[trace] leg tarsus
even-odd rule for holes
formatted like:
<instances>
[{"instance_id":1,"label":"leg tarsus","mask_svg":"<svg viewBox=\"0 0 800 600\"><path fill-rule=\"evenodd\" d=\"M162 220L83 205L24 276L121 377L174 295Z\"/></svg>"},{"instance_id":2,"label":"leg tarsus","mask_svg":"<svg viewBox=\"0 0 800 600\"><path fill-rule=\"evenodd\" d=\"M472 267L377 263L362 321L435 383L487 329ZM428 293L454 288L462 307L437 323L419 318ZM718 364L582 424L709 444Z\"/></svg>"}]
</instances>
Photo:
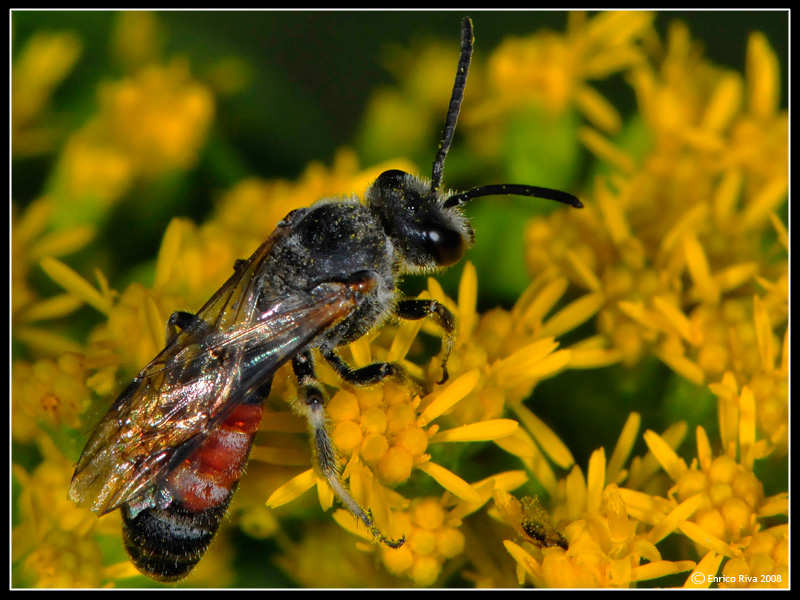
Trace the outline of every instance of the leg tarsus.
<instances>
[{"instance_id":1,"label":"leg tarsus","mask_svg":"<svg viewBox=\"0 0 800 600\"><path fill-rule=\"evenodd\" d=\"M431 299L408 299L399 302L396 309L397 317L408 320L417 320L425 318L431 318L444 331L442 367L443 373L442 379L437 383L443 384L448 380L449 376L446 365L456 338L456 319L452 312L439 302Z\"/></svg>"},{"instance_id":2,"label":"leg tarsus","mask_svg":"<svg viewBox=\"0 0 800 600\"><path fill-rule=\"evenodd\" d=\"M341 379L348 383L357 387L361 387L373 385L380 383L388 378L393 378L402 383L406 380L405 371L400 365L386 362L377 362L358 368L352 368L333 350L323 351L323 356Z\"/></svg>"},{"instance_id":3,"label":"leg tarsus","mask_svg":"<svg viewBox=\"0 0 800 600\"><path fill-rule=\"evenodd\" d=\"M393 548L398 548L404 543L405 538L395 541L384 536L375 524L370 514L357 503L341 480L336 452L328 431L324 405L324 394L315 377L313 359L310 351L304 351L292 360L293 369L300 384L299 396L293 407L296 412L307 419L313 451L318 469L340 500L355 517L363 523L378 540Z\"/></svg>"}]
</instances>

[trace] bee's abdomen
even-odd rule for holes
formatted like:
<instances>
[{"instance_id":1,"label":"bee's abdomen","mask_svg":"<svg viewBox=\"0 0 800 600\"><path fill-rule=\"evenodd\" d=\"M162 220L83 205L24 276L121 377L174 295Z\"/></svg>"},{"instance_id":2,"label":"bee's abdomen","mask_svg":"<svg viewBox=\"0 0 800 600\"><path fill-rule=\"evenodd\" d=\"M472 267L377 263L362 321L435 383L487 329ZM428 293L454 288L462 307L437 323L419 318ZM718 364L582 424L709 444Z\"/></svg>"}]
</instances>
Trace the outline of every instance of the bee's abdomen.
<instances>
[{"instance_id":1,"label":"bee's abdomen","mask_svg":"<svg viewBox=\"0 0 800 600\"><path fill-rule=\"evenodd\" d=\"M132 520L123 509L123 538L134 565L144 574L161 581L176 581L188 575L206 551L219 526L245 468L250 449L262 416L262 404L240 404L207 438L195 451L168 476L165 487L174 500L165 508L149 508L142 511Z\"/></svg>"}]
</instances>

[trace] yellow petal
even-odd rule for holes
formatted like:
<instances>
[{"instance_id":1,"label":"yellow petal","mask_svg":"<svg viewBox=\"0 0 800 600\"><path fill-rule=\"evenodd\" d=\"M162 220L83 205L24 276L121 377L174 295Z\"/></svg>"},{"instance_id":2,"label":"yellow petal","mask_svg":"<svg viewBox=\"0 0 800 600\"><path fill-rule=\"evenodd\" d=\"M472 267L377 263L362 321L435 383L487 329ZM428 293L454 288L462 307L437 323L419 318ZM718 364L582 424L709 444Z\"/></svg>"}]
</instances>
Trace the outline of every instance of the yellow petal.
<instances>
[{"instance_id":1,"label":"yellow petal","mask_svg":"<svg viewBox=\"0 0 800 600\"><path fill-rule=\"evenodd\" d=\"M680 522L688 520L694 513L704 502L704 494L696 494L683 502L663 518L647 535L648 540L655 544L659 542L676 529Z\"/></svg>"},{"instance_id":2,"label":"yellow petal","mask_svg":"<svg viewBox=\"0 0 800 600\"><path fill-rule=\"evenodd\" d=\"M477 385L480 375L479 370L475 369L460 376L447 387L422 413L418 418L417 422L420 427L424 427L439 416L451 408L458 402L468 395Z\"/></svg>"},{"instance_id":3,"label":"yellow petal","mask_svg":"<svg viewBox=\"0 0 800 600\"><path fill-rule=\"evenodd\" d=\"M602 495L604 489L606 465L605 452L603 448L599 448L593 452L590 458L588 468L586 490L587 488L587 510L595 512L600 512Z\"/></svg>"},{"instance_id":4,"label":"yellow petal","mask_svg":"<svg viewBox=\"0 0 800 600\"><path fill-rule=\"evenodd\" d=\"M68 315L74 312L83 305L82 301L71 294L60 294L42 300L28 306L24 314L25 321L30 323L38 321L60 318Z\"/></svg>"},{"instance_id":5,"label":"yellow petal","mask_svg":"<svg viewBox=\"0 0 800 600\"><path fill-rule=\"evenodd\" d=\"M779 104L780 76L778 60L767 39L762 32L753 32L750 36L748 43L746 65L746 75L748 87L748 97L750 110L756 118L767 119L774 115Z\"/></svg>"},{"instance_id":6,"label":"yellow petal","mask_svg":"<svg viewBox=\"0 0 800 600\"><path fill-rule=\"evenodd\" d=\"M683 587L693 589L706 589L710 587L712 583L711 578L717 574L724 556L716 554L714 551L709 551L701 560L694 569L687 579Z\"/></svg>"},{"instance_id":7,"label":"yellow petal","mask_svg":"<svg viewBox=\"0 0 800 600\"><path fill-rule=\"evenodd\" d=\"M486 441L499 439L509 436L519 425L516 421L509 419L494 419L467 425L444 431L440 431L429 439L430 443L441 442L455 442Z\"/></svg>"},{"instance_id":8,"label":"yellow petal","mask_svg":"<svg viewBox=\"0 0 800 600\"><path fill-rule=\"evenodd\" d=\"M284 505L298 497L313 487L317 482L317 477L313 469L309 469L293 478L273 492L267 500L266 505L273 508Z\"/></svg>"},{"instance_id":9,"label":"yellow petal","mask_svg":"<svg viewBox=\"0 0 800 600\"><path fill-rule=\"evenodd\" d=\"M672 508L671 502L667 499L630 489L624 488L619 488L620 495L624 501L630 517L639 521L650 524L655 524L662 521Z\"/></svg>"},{"instance_id":10,"label":"yellow petal","mask_svg":"<svg viewBox=\"0 0 800 600\"><path fill-rule=\"evenodd\" d=\"M525 308L519 320L524 323L530 324L535 326L542 322L545 316L560 299L563 295L569 285L569 281L564 277L558 277L549 282L545 286ZM526 291L533 290L531 286Z\"/></svg>"},{"instance_id":11,"label":"yellow petal","mask_svg":"<svg viewBox=\"0 0 800 600\"><path fill-rule=\"evenodd\" d=\"M653 296L653 306L666 318L677 333L686 341L695 346L700 344L702 340L702 334L679 308L674 305L668 300L660 296Z\"/></svg>"},{"instance_id":12,"label":"yellow petal","mask_svg":"<svg viewBox=\"0 0 800 600\"><path fill-rule=\"evenodd\" d=\"M710 267L704 249L694 235L687 235L684 239L684 250L688 269L696 288L696 292L701 300L710 304L717 304L719 300L719 290L710 276Z\"/></svg>"},{"instance_id":13,"label":"yellow petal","mask_svg":"<svg viewBox=\"0 0 800 600\"><path fill-rule=\"evenodd\" d=\"M580 279L583 285L591 292L596 292L601 290L602 284L598 276L588 264L577 253L570 249L566 250L566 257Z\"/></svg>"},{"instance_id":14,"label":"yellow petal","mask_svg":"<svg viewBox=\"0 0 800 600\"><path fill-rule=\"evenodd\" d=\"M106 315L110 313L111 309L111 303L109 299L101 294L90 284L76 272L61 261L51 257L44 257L40 262L41 268L57 283L80 299L93 306Z\"/></svg>"},{"instance_id":15,"label":"yellow petal","mask_svg":"<svg viewBox=\"0 0 800 600\"><path fill-rule=\"evenodd\" d=\"M509 540L504 540L503 544L508 552L521 568L532 577L541 577L541 567L532 556L521 547Z\"/></svg>"},{"instance_id":16,"label":"yellow petal","mask_svg":"<svg viewBox=\"0 0 800 600\"><path fill-rule=\"evenodd\" d=\"M752 390L747 386L743 386L739 402L739 413L740 417L739 430L739 442L741 462L744 467L752 470L753 464L753 458L751 450L756 440L756 410L755 399Z\"/></svg>"},{"instance_id":17,"label":"yellow petal","mask_svg":"<svg viewBox=\"0 0 800 600\"><path fill-rule=\"evenodd\" d=\"M770 217L774 229L775 229L779 243L783 246L784 249L788 250L789 245L789 241L788 230L786 226L776 214L772 213Z\"/></svg>"},{"instance_id":18,"label":"yellow petal","mask_svg":"<svg viewBox=\"0 0 800 600\"><path fill-rule=\"evenodd\" d=\"M507 378L517 378L526 372L558 347L558 343L552 338L545 338L527 345L508 356L495 362L491 367L490 373L498 382L503 381Z\"/></svg>"},{"instance_id":19,"label":"yellow petal","mask_svg":"<svg viewBox=\"0 0 800 600\"><path fill-rule=\"evenodd\" d=\"M765 372L769 372L773 369L774 363L773 333L768 311L764 303L758 296L754 296L754 304L753 308L756 339L762 368Z\"/></svg>"},{"instance_id":20,"label":"yellow petal","mask_svg":"<svg viewBox=\"0 0 800 600\"><path fill-rule=\"evenodd\" d=\"M529 435L521 429L516 429L511 435L494 441L494 443L507 452L524 459L531 459L540 454L537 447Z\"/></svg>"},{"instance_id":21,"label":"yellow petal","mask_svg":"<svg viewBox=\"0 0 800 600\"><path fill-rule=\"evenodd\" d=\"M443 487L459 498L468 502L480 502L480 495L473 489L471 485L447 469L437 464L430 462L426 462L416 466L435 480Z\"/></svg>"},{"instance_id":22,"label":"yellow petal","mask_svg":"<svg viewBox=\"0 0 800 600\"><path fill-rule=\"evenodd\" d=\"M169 283L173 275L173 270L178 260L179 252L183 243L183 238L192 226L188 221L178 218L174 218L169 223L162 239L161 246L159 250L156 264L154 282L154 288L158 289Z\"/></svg>"},{"instance_id":23,"label":"yellow petal","mask_svg":"<svg viewBox=\"0 0 800 600\"><path fill-rule=\"evenodd\" d=\"M81 345L65 336L47 329L35 327L14 327L14 334L15 339L34 349L38 349L49 355L60 355L68 352L75 353L81 353L86 350Z\"/></svg>"},{"instance_id":24,"label":"yellow petal","mask_svg":"<svg viewBox=\"0 0 800 600\"><path fill-rule=\"evenodd\" d=\"M124 562L116 563L103 568L103 577L109 580L123 579L140 575L140 573L134 566L130 560L125 560Z\"/></svg>"},{"instance_id":25,"label":"yellow petal","mask_svg":"<svg viewBox=\"0 0 800 600\"><path fill-rule=\"evenodd\" d=\"M584 513L587 507L586 496L586 482L580 468L576 464L567 476L566 481L567 515L569 520L575 520L581 518L582 513Z\"/></svg>"},{"instance_id":26,"label":"yellow petal","mask_svg":"<svg viewBox=\"0 0 800 600\"><path fill-rule=\"evenodd\" d=\"M789 506L788 499L788 493L781 493L765 499L758 511L758 515L761 517L767 517L779 515L788 515Z\"/></svg>"},{"instance_id":27,"label":"yellow petal","mask_svg":"<svg viewBox=\"0 0 800 600\"><path fill-rule=\"evenodd\" d=\"M525 484L530 479L524 470L513 470L495 474L482 481L492 481L496 490L509 491L517 488ZM473 483L473 487L477 485Z\"/></svg>"},{"instance_id":28,"label":"yellow petal","mask_svg":"<svg viewBox=\"0 0 800 600\"><path fill-rule=\"evenodd\" d=\"M317 484L316 488L320 505L323 511L328 511L333 505L335 494L331 488L324 479L317 477Z\"/></svg>"},{"instance_id":29,"label":"yellow petal","mask_svg":"<svg viewBox=\"0 0 800 600\"><path fill-rule=\"evenodd\" d=\"M656 14L651 11L609 11L600 13L589 21L586 34L590 43L603 47L615 48L618 46L630 44L645 33L650 27Z\"/></svg>"},{"instance_id":30,"label":"yellow petal","mask_svg":"<svg viewBox=\"0 0 800 600\"><path fill-rule=\"evenodd\" d=\"M587 149L601 160L606 162L620 170L621 172L629 174L634 172L635 168L635 162L631 156L623 150L614 144L606 137L592 128L586 127L581 127L578 133L578 137L580 141Z\"/></svg>"},{"instance_id":31,"label":"yellow petal","mask_svg":"<svg viewBox=\"0 0 800 600\"><path fill-rule=\"evenodd\" d=\"M657 578L676 573L687 571L693 569L696 564L694 561L658 561L631 568L631 581L644 581Z\"/></svg>"},{"instance_id":32,"label":"yellow petal","mask_svg":"<svg viewBox=\"0 0 800 600\"><path fill-rule=\"evenodd\" d=\"M70 254L82 248L92 240L95 236L95 228L90 226L71 226L70 228L59 232L49 234L34 241L29 250L31 259L34 260L47 256L61 256Z\"/></svg>"},{"instance_id":33,"label":"yellow petal","mask_svg":"<svg viewBox=\"0 0 800 600\"><path fill-rule=\"evenodd\" d=\"M498 385L508 388L513 388L531 382L548 378L557 374L564 370L571 360L572 352L569 350L559 350L533 364L528 364L532 361L526 361L525 366L515 373L508 373L508 369L503 369L507 374L505 377L498 381Z\"/></svg>"},{"instance_id":34,"label":"yellow petal","mask_svg":"<svg viewBox=\"0 0 800 600\"><path fill-rule=\"evenodd\" d=\"M721 133L727 127L740 108L743 90L743 83L741 77L738 73L726 73L717 84L712 95L707 104L701 119L701 126L706 129Z\"/></svg>"},{"instance_id":35,"label":"yellow petal","mask_svg":"<svg viewBox=\"0 0 800 600\"><path fill-rule=\"evenodd\" d=\"M605 498L604 502L608 525L609 537L613 545L625 543L631 535L631 531L629 517L627 509L616 485L612 484L606 488L603 494Z\"/></svg>"},{"instance_id":36,"label":"yellow petal","mask_svg":"<svg viewBox=\"0 0 800 600\"><path fill-rule=\"evenodd\" d=\"M654 352L655 355L674 371L696 385L700 386L704 385L705 375L703 371L696 362L690 359L685 356L669 352L662 349Z\"/></svg>"},{"instance_id":37,"label":"yellow petal","mask_svg":"<svg viewBox=\"0 0 800 600\"><path fill-rule=\"evenodd\" d=\"M354 363L357 366L364 366L372 362L371 353L369 342L366 337L362 337L350 344L349 348L353 357Z\"/></svg>"},{"instance_id":38,"label":"yellow petal","mask_svg":"<svg viewBox=\"0 0 800 600\"><path fill-rule=\"evenodd\" d=\"M569 369L594 369L612 365L622 360L623 354L620 350L613 348L590 348L582 349L574 346L570 348L570 359L567 365Z\"/></svg>"},{"instance_id":39,"label":"yellow petal","mask_svg":"<svg viewBox=\"0 0 800 600\"><path fill-rule=\"evenodd\" d=\"M702 467L704 467L711 464L713 457L710 441L705 430L701 425L696 428L697 450L698 461Z\"/></svg>"},{"instance_id":40,"label":"yellow petal","mask_svg":"<svg viewBox=\"0 0 800 600\"><path fill-rule=\"evenodd\" d=\"M644 439L650 450L661 465L667 474L671 477L673 481L677 481L680 476L687 468L684 462L664 440L655 431L649 430L644 433Z\"/></svg>"},{"instance_id":41,"label":"yellow petal","mask_svg":"<svg viewBox=\"0 0 800 600\"><path fill-rule=\"evenodd\" d=\"M413 321L404 321L397 330L391 345L388 356L388 361L392 362L396 362L402 359L406 356L424 321L424 319Z\"/></svg>"},{"instance_id":42,"label":"yellow petal","mask_svg":"<svg viewBox=\"0 0 800 600\"><path fill-rule=\"evenodd\" d=\"M355 517L348 511L344 509L338 509L332 514L333 518L342 528L351 533L360 537L365 540L372 541L374 540L372 533L365 527L364 527L362 522Z\"/></svg>"},{"instance_id":43,"label":"yellow petal","mask_svg":"<svg viewBox=\"0 0 800 600\"><path fill-rule=\"evenodd\" d=\"M678 526L681 532L683 533L693 541L701 546L728 557L735 557L741 555L741 551L733 547L694 523L689 521L682 521Z\"/></svg>"},{"instance_id":44,"label":"yellow petal","mask_svg":"<svg viewBox=\"0 0 800 600\"><path fill-rule=\"evenodd\" d=\"M606 477L609 482L616 482L616 476L623 468L629 457L636 440L641 421L641 416L637 413L633 412L628 417L616 444L611 456L608 461L606 469Z\"/></svg>"},{"instance_id":45,"label":"yellow petal","mask_svg":"<svg viewBox=\"0 0 800 600\"><path fill-rule=\"evenodd\" d=\"M493 479L489 478L490 479L471 485L480 498L479 502L475 503L462 500L452 509L448 512L448 519L462 519L471 514L481 509L490 498L492 498L495 492L495 484Z\"/></svg>"},{"instance_id":46,"label":"yellow petal","mask_svg":"<svg viewBox=\"0 0 800 600\"><path fill-rule=\"evenodd\" d=\"M575 97L575 101L577 105L591 123L608 134L614 134L618 133L621 127L621 117L613 105L592 87L587 85L579 85Z\"/></svg>"},{"instance_id":47,"label":"yellow petal","mask_svg":"<svg viewBox=\"0 0 800 600\"><path fill-rule=\"evenodd\" d=\"M458 296L458 313L459 339L467 339L472 332L477 320L477 295L478 285L476 268L471 261L467 261L464 267L459 285Z\"/></svg>"},{"instance_id":48,"label":"yellow petal","mask_svg":"<svg viewBox=\"0 0 800 600\"><path fill-rule=\"evenodd\" d=\"M747 283L758 274L759 266L757 262L746 262L732 265L722 269L714 274L714 280L718 288L723 292L728 292L736 289Z\"/></svg>"},{"instance_id":49,"label":"yellow petal","mask_svg":"<svg viewBox=\"0 0 800 600\"><path fill-rule=\"evenodd\" d=\"M535 414L522 404L515 403L511 408L535 439L542 450L548 456L559 466L563 468L570 468L574 462L574 458L567 447L554 432L540 419Z\"/></svg>"},{"instance_id":50,"label":"yellow petal","mask_svg":"<svg viewBox=\"0 0 800 600\"><path fill-rule=\"evenodd\" d=\"M539 334L542 337L558 336L574 329L588 320L598 312L605 302L606 298L604 293L600 292L587 294L566 306L544 323Z\"/></svg>"},{"instance_id":51,"label":"yellow petal","mask_svg":"<svg viewBox=\"0 0 800 600\"><path fill-rule=\"evenodd\" d=\"M166 336L166 330L165 326L167 319L161 312L151 293L145 295L144 318L145 324L147 331L147 336L151 341L152 351L147 353L149 355L155 355L165 342Z\"/></svg>"},{"instance_id":52,"label":"yellow petal","mask_svg":"<svg viewBox=\"0 0 800 600\"><path fill-rule=\"evenodd\" d=\"M788 190L788 180L784 178L776 178L765 186L756 197L750 201L741 218L741 227L746 230L755 229L761 225L762 221L766 220L778 207L782 205L787 196Z\"/></svg>"},{"instance_id":53,"label":"yellow petal","mask_svg":"<svg viewBox=\"0 0 800 600\"><path fill-rule=\"evenodd\" d=\"M714 219L718 225L722 225L729 221L736 208L737 202L741 193L743 178L741 171L734 169L730 169L725 171L713 197L712 203L714 214Z\"/></svg>"}]
</instances>

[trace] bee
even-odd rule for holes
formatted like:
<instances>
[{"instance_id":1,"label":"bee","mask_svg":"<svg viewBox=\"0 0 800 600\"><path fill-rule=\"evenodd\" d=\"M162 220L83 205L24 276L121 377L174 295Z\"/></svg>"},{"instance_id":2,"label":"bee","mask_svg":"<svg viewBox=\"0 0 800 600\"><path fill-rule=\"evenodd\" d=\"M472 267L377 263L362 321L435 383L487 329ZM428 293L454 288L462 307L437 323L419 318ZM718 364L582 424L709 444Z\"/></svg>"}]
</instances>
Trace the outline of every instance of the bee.
<instances>
[{"instance_id":1,"label":"bee","mask_svg":"<svg viewBox=\"0 0 800 600\"><path fill-rule=\"evenodd\" d=\"M459 261L474 240L473 230L460 208L475 197L506 194L539 197L581 208L581 202L572 194L533 186L506 184L481 186L459 194L442 189L443 169L460 110L473 49L473 24L467 16L462 22L460 59L445 124L430 181L398 170L385 170L367 190L363 202L355 198L325 198L306 208L291 211L249 259L236 261L233 275L196 314L176 312L168 319L166 347L136 376L94 428L77 464L68 497L102 515L121 508L124 544L137 570L158 581L175 581L187 576L205 553L242 477L275 371L290 362L299 386L293 410L307 419L316 468L348 510L382 542L395 549L405 541L388 539L351 495L341 479L336 452L326 427L325 394L315 375L314 349L345 382L357 386L372 386L389 378L408 381L401 365L378 362L354 369L337 353L337 348L355 341L394 316L411 320L430 319L444 331L441 384L447 379L447 360L456 332L455 316L436 300L402 298L397 286L401 276L445 268Z\"/></svg>"}]
</instances>

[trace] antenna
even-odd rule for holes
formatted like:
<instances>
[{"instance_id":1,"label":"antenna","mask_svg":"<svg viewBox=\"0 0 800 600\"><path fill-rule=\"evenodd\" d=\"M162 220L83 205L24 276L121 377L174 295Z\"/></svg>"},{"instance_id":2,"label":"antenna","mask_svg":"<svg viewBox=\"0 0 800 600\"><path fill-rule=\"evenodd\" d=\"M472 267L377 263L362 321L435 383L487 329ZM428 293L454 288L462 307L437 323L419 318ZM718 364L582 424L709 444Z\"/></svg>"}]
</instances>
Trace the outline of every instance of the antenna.
<instances>
[{"instance_id":1,"label":"antenna","mask_svg":"<svg viewBox=\"0 0 800 600\"><path fill-rule=\"evenodd\" d=\"M438 191L442 182L444 162L452 142L456 125L464 94L468 72L472 57L474 37L471 19L467 16L462 20L461 41L461 52L454 85L438 151L433 164L431 188L434 193Z\"/></svg>"},{"instance_id":2,"label":"antenna","mask_svg":"<svg viewBox=\"0 0 800 600\"><path fill-rule=\"evenodd\" d=\"M461 52L454 84L440 144L433 165L431 181L431 189L434 196L442 184L444 162L453 140L456 125L464 95L465 87L473 50L474 38L472 20L467 16L462 20L461 39ZM444 203L445 208L460 206L474 198L492 195L515 195L540 198L556 201L581 209L583 205L577 197L568 193L543 187L513 184L496 184L477 187L449 197Z\"/></svg>"},{"instance_id":3,"label":"antenna","mask_svg":"<svg viewBox=\"0 0 800 600\"><path fill-rule=\"evenodd\" d=\"M445 208L460 206L474 198L492 195L515 195L541 198L560 202L580 209L584 206L577 197L566 192L543 187L515 184L493 184L474 188L465 192L450 196L444 203Z\"/></svg>"}]
</instances>

